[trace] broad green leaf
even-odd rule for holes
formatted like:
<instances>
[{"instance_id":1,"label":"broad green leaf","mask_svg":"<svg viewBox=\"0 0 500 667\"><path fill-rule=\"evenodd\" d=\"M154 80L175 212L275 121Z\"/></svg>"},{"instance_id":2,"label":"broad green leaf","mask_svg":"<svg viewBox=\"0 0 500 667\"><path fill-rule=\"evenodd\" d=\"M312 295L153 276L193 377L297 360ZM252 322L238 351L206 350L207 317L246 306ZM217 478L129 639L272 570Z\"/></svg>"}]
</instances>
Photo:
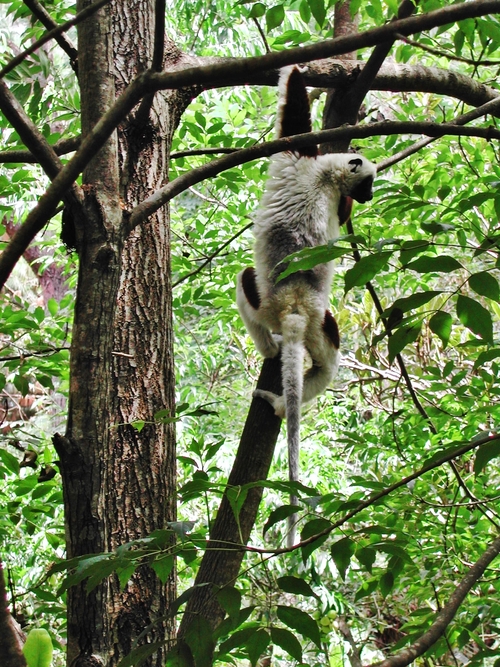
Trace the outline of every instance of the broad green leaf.
<instances>
[{"instance_id":1,"label":"broad green leaf","mask_svg":"<svg viewBox=\"0 0 500 667\"><path fill-rule=\"evenodd\" d=\"M175 560L173 555L169 555L157 557L151 564L152 569L153 569L163 584L167 582L169 576L173 569Z\"/></svg>"},{"instance_id":2,"label":"broad green leaf","mask_svg":"<svg viewBox=\"0 0 500 667\"><path fill-rule=\"evenodd\" d=\"M299 507L295 505L285 505L279 507L272 511L264 527L263 532L264 536L268 530L277 523L283 521L296 512Z\"/></svg>"},{"instance_id":3,"label":"broad green leaf","mask_svg":"<svg viewBox=\"0 0 500 667\"><path fill-rule=\"evenodd\" d=\"M185 634L185 640L191 650L195 663L196 667L212 667L212 656L215 645L215 641L212 632L211 627L208 620L199 615L194 615Z\"/></svg>"},{"instance_id":4,"label":"broad green leaf","mask_svg":"<svg viewBox=\"0 0 500 667\"><path fill-rule=\"evenodd\" d=\"M451 334L452 324L452 318L450 314L443 311L438 311L433 315L429 321L429 326L432 332L436 334L440 338L445 349L447 345Z\"/></svg>"},{"instance_id":5,"label":"broad green leaf","mask_svg":"<svg viewBox=\"0 0 500 667\"><path fill-rule=\"evenodd\" d=\"M403 349L407 345L415 341L418 337L420 333L422 322L420 321L408 326L403 325L392 334L388 339L389 360L390 364Z\"/></svg>"},{"instance_id":6,"label":"broad green leaf","mask_svg":"<svg viewBox=\"0 0 500 667\"><path fill-rule=\"evenodd\" d=\"M361 258L352 268L346 271L345 276L345 294L354 287L364 285L371 280L374 276L385 268L392 254L391 252L386 251Z\"/></svg>"},{"instance_id":7,"label":"broad green leaf","mask_svg":"<svg viewBox=\"0 0 500 667\"><path fill-rule=\"evenodd\" d=\"M345 537L335 542L331 547L330 552L341 577L345 582L345 575L350 563L352 557L356 549L356 544L349 537Z\"/></svg>"},{"instance_id":8,"label":"broad green leaf","mask_svg":"<svg viewBox=\"0 0 500 667\"><path fill-rule=\"evenodd\" d=\"M216 596L218 601L230 618L234 618L238 615L240 610L242 597L240 591L233 587L227 586L219 590Z\"/></svg>"},{"instance_id":9,"label":"broad green leaf","mask_svg":"<svg viewBox=\"0 0 500 667\"><path fill-rule=\"evenodd\" d=\"M367 547L357 548L355 554L356 559L362 564L369 573L371 573L373 565L376 559L377 554L375 550L368 546Z\"/></svg>"},{"instance_id":10,"label":"broad green leaf","mask_svg":"<svg viewBox=\"0 0 500 667\"><path fill-rule=\"evenodd\" d=\"M143 645L134 649L118 663L118 667L140 667L141 664L166 644L166 642L155 642L153 643ZM184 663L176 662L179 667ZM174 664L168 662L167 660L167 664Z\"/></svg>"},{"instance_id":11,"label":"broad green leaf","mask_svg":"<svg viewBox=\"0 0 500 667\"><path fill-rule=\"evenodd\" d=\"M250 624L246 627L236 631L226 640L222 642L219 648L219 653L224 654L229 652L235 648L246 646L247 643L250 637L257 632L261 627L255 623L254 624Z\"/></svg>"},{"instance_id":12,"label":"broad green leaf","mask_svg":"<svg viewBox=\"0 0 500 667\"><path fill-rule=\"evenodd\" d=\"M321 646L321 639L318 625L314 619L302 610L292 606L285 606L277 605L277 615L281 622L290 628L298 632L309 639L320 648Z\"/></svg>"},{"instance_id":13,"label":"broad green leaf","mask_svg":"<svg viewBox=\"0 0 500 667\"><path fill-rule=\"evenodd\" d=\"M433 235L448 232L453 230L457 227L452 224L439 223L435 222L421 222L421 228L425 231Z\"/></svg>"},{"instance_id":14,"label":"broad green leaf","mask_svg":"<svg viewBox=\"0 0 500 667\"><path fill-rule=\"evenodd\" d=\"M381 576L379 583L379 588L383 596L387 597L392 590L394 585L394 576L391 571L387 571Z\"/></svg>"},{"instance_id":15,"label":"broad green leaf","mask_svg":"<svg viewBox=\"0 0 500 667\"><path fill-rule=\"evenodd\" d=\"M320 264L328 262L351 253L352 249L344 247L340 247L332 244L320 246L312 248L306 248L286 258L283 263L288 263L285 270L279 275L276 282L278 282L290 275L299 271L306 271L311 269Z\"/></svg>"},{"instance_id":16,"label":"broad green leaf","mask_svg":"<svg viewBox=\"0 0 500 667\"><path fill-rule=\"evenodd\" d=\"M500 357L500 349L496 348L486 350L480 353L477 358L474 364L473 370L475 370L486 363Z\"/></svg>"},{"instance_id":17,"label":"broad green leaf","mask_svg":"<svg viewBox=\"0 0 500 667\"><path fill-rule=\"evenodd\" d=\"M492 274L486 271L482 271L471 275L468 280L469 285L473 291L482 296L484 296L496 301L500 301L500 290L498 282Z\"/></svg>"},{"instance_id":18,"label":"broad green leaf","mask_svg":"<svg viewBox=\"0 0 500 667\"><path fill-rule=\"evenodd\" d=\"M415 256L428 249L430 245L431 245L429 241L421 240L413 240L411 241L406 241L401 245L400 254L400 261L403 266L408 264Z\"/></svg>"},{"instance_id":19,"label":"broad green leaf","mask_svg":"<svg viewBox=\"0 0 500 667\"><path fill-rule=\"evenodd\" d=\"M296 595L313 596L317 598L318 597L307 582L300 578L293 576L284 576L277 579L277 583L280 589L286 592Z\"/></svg>"},{"instance_id":20,"label":"broad green leaf","mask_svg":"<svg viewBox=\"0 0 500 667\"><path fill-rule=\"evenodd\" d=\"M462 324L475 334L479 336L488 342L492 342L493 338L493 325L491 315L479 302L463 295L458 295L456 308L458 317Z\"/></svg>"},{"instance_id":21,"label":"broad green leaf","mask_svg":"<svg viewBox=\"0 0 500 667\"><path fill-rule=\"evenodd\" d=\"M442 255L444 256L422 256L406 265L405 268L421 273L441 272L448 273L463 268L461 264L454 258L450 256Z\"/></svg>"},{"instance_id":22,"label":"broad green leaf","mask_svg":"<svg viewBox=\"0 0 500 667\"><path fill-rule=\"evenodd\" d=\"M384 317L388 317L391 311L396 308L400 309L403 313L422 306L424 305L443 292L440 290L430 290L423 292L417 292L408 297L398 299L381 315Z\"/></svg>"},{"instance_id":23,"label":"broad green leaf","mask_svg":"<svg viewBox=\"0 0 500 667\"><path fill-rule=\"evenodd\" d=\"M273 7L268 10L266 14L266 22L267 30L269 31L279 26L283 22L285 15L284 8L281 4Z\"/></svg>"},{"instance_id":24,"label":"broad green leaf","mask_svg":"<svg viewBox=\"0 0 500 667\"><path fill-rule=\"evenodd\" d=\"M330 522L322 518L314 519L305 524L305 525L301 532L301 541L305 540L327 529L331 526ZM302 558L305 563L310 554L322 545L328 537L327 533L306 546L302 547Z\"/></svg>"},{"instance_id":25,"label":"broad green leaf","mask_svg":"<svg viewBox=\"0 0 500 667\"><path fill-rule=\"evenodd\" d=\"M51 638L46 629L40 628L34 628L29 632L25 643L23 647L23 653L28 667L50 667L52 663L52 659L53 647Z\"/></svg>"},{"instance_id":26,"label":"broad green leaf","mask_svg":"<svg viewBox=\"0 0 500 667\"><path fill-rule=\"evenodd\" d=\"M497 440L490 443L487 443L478 448L474 461L474 473L477 475L484 470L487 465L492 459L500 457L500 441Z\"/></svg>"},{"instance_id":27,"label":"broad green leaf","mask_svg":"<svg viewBox=\"0 0 500 667\"><path fill-rule=\"evenodd\" d=\"M261 628L250 637L246 644L246 646L252 667L258 664L259 659L267 648L270 642L270 637L268 632Z\"/></svg>"},{"instance_id":28,"label":"broad green leaf","mask_svg":"<svg viewBox=\"0 0 500 667\"><path fill-rule=\"evenodd\" d=\"M299 642L293 633L288 630L276 627L271 627L271 635L273 643L280 647L285 651L293 658L299 662L302 662L302 649Z\"/></svg>"},{"instance_id":29,"label":"broad green leaf","mask_svg":"<svg viewBox=\"0 0 500 667\"><path fill-rule=\"evenodd\" d=\"M323 26L326 16L326 12L324 0L307 0L312 14L321 29Z\"/></svg>"},{"instance_id":30,"label":"broad green leaf","mask_svg":"<svg viewBox=\"0 0 500 667\"><path fill-rule=\"evenodd\" d=\"M128 582L136 569L136 565L133 563L124 568L117 568L117 574L119 581L121 590L124 590Z\"/></svg>"}]
</instances>

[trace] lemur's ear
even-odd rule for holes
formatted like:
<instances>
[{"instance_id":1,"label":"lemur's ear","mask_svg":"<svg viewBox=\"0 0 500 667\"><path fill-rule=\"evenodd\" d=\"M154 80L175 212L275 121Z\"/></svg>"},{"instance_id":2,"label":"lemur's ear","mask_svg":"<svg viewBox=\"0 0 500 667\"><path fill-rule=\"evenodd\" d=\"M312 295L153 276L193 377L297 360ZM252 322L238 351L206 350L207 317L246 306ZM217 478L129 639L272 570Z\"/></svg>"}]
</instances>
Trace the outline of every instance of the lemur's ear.
<instances>
[{"instance_id":1,"label":"lemur's ear","mask_svg":"<svg viewBox=\"0 0 500 667\"><path fill-rule=\"evenodd\" d=\"M352 165L351 170L352 173L357 173L358 167L361 167L363 163L362 159L358 158L355 158L349 161L349 165Z\"/></svg>"},{"instance_id":2,"label":"lemur's ear","mask_svg":"<svg viewBox=\"0 0 500 667\"><path fill-rule=\"evenodd\" d=\"M306 88L302 74L297 66L283 68L280 75L279 84L280 101L276 126L276 135L278 139L312 131L309 101ZM319 154L316 144L295 150L300 156L315 157Z\"/></svg>"}]
</instances>

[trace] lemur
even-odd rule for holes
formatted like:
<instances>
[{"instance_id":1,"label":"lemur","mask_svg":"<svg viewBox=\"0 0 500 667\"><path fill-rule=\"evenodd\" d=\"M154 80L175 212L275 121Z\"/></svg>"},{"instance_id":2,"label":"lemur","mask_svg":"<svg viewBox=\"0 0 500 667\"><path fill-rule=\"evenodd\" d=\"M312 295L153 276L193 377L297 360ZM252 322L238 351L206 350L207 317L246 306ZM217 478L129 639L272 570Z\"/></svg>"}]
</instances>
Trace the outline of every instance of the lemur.
<instances>
[{"instance_id":1,"label":"lemur","mask_svg":"<svg viewBox=\"0 0 500 667\"><path fill-rule=\"evenodd\" d=\"M328 308L333 268L332 261L305 271L299 271L276 283L276 279L285 270L284 258L304 248L322 245L339 236L340 225L348 219L353 199L362 203L372 200L372 184L377 171L374 164L357 154L318 154L317 145L284 152L272 156L266 188L254 224L255 245L254 250L255 266L244 269L237 277L237 304L242 318L259 352L266 358L276 357L281 350L283 396L257 389L252 395L269 401L278 416L287 420L289 479L297 482L299 477L299 433L301 404L310 400L325 390L338 369L340 337L336 321ZM303 76L297 65L281 69L279 84L279 99L276 132L278 138L311 131L310 107ZM289 517L287 544L292 547L295 542L296 514ZM307 352L313 364L304 376L304 361ZM293 494L290 499L292 506L298 502Z\"/></svg>"}]
</instances>

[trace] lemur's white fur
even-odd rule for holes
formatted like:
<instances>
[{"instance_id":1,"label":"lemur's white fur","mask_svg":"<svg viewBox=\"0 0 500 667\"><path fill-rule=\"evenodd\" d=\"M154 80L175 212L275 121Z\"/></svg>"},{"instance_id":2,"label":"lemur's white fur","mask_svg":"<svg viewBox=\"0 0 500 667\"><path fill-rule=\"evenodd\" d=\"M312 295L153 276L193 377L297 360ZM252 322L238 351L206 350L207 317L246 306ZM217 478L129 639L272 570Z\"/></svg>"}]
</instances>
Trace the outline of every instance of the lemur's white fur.
<instances>
[{"instance_id":1,"label":"lemur's white fur","mask_svg":"<svg viewBox=\"0 0 500 667\"><path fill-rule=\"evenodd\" d=\"M309 271L295 273L276 284L276 278L284 269L283 258L305 247L316 247L338 237L340 232L339 205L342 196L352 197L361 201L371 200L371 185L377 170L372 163L357 154L331 154L306 157L297 152L285 152L272 156L267 184L254 225L255 245L255 271L247 269L238 275L237 304L244 323L257 348L264 357L273 357L282 351L282 396L258 389L252 394L270 402L278 416L287 418L287 431L290 480L297 481L299 477L299 428L301 403L309 401L325 389L335 374L339 365L338 332L335 321L328 308L333 267L331 262L317 266ZM281 133L282 116L287 101L289 77L294 68L286 68L279 79L280 100L277 127ZM289 524L288 545L295 543L295 515ZM304 374L304 358L307 351L312 360L312 367ZM291 503L295 504L298 500L292 496Z\"/></svg>"}]
</instances>

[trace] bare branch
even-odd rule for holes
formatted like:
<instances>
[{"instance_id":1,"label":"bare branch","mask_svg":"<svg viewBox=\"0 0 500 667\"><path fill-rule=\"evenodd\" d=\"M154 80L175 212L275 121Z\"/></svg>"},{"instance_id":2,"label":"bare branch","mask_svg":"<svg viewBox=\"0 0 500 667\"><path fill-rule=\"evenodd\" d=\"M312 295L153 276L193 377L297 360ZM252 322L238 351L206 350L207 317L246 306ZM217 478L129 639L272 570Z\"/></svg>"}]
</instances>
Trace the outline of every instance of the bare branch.
<instances>
[{"instance_id":1,"label":"bare branch","mask_svg":"<svg viewBox=\"0 0 500 667\"><path fill-rule=\"evenodd\" d=\"M43 6L36 0L23 0L25 5L28 7L33 14L44 26L49 31L60 28ZM68 37L63 33L59 33L53 37L55 40L63 50L69 57L71 66L74 71L77 72L77 65L78 53L76 48Z\"/></svg>"},{"instance_id":2,"label":"bare branch","mask_svg":"<svg viewBox=\"0 0 500 667\"><path fill-rule=\"evenodd\" d=\"M350 117L349 123L355 124L357 120L359 109L366 95L392 47L396 38L396 33L388 41L378 44L373 50L365 66L358 77L355 82L346 94L342 96L342 106L346 105L348 109L346 116ZM391 23L409 17L415 10L415 5L413 0L403 0L398 10L397 19L393 19Z\"/></svg>"},{"instance_id":3,"label":"bare branch","mask_svg":"<svg viewBox=\"0 0 500 667\"><path fill-rule=\"evenodd\" d=\"M39 163L39 161L31 151L20 149L18 150L9 150L0 152L0 163L21 163L25 164L32 163ZM80 145L81 141L80 137L71 138L62 140L51 146L52 149L57 156L65 155L65 154L76 151Z\"/></svg>"},{"instance_id":4,"label":"bare branch","mask_svg":"<svg viewBox=\"0 0 500 667\"><path fill-rule=\"evenodd\" d=\"M150 81L155 89L176 89L187 86L202 86L203 88L222 87L255 82L255 78L263 72L296 63L304 63L317 59L324 59L363 48L370 47L395 38L396 34L407 35L473 17L486 15L500 12L500 0L473 0L469 2L450 6L419 16L399 20L361 33L323 41L319 43L268 54L252 58L244 58L202 67L194 67L174 72L152 74Z\"/></svg>"},{"instance_id":5,"label":"bare branch","mask_svg":"<svg viewBox=\"0 0 500 667\"><path fill-rule=\"evenodd\" d=\"M144 95L162 89L177 89L188 86L225 86L249 82L254 74L281 66L330 56L377 44L392 38L397 32L405 35L476 16L481 16L500 11L500 0L471 0L471 2L446 7L422 16L407 18L363 33L326 41L322 43L264 55L254 58L246 58L215 66L193 67L168 73L143 72L129 85L113 106L92 129L75 155L60 172L34 209L28 215L25 222L0 257L0 289L6 280L19 258L36 234L53 214L62 195L71 185L100 147L105 143L119 123ZM445 133L438 129L432 133L429 127L425 130L410 130L439 136ZM478 135L490 138L495 135L495 130L483 131ZM146 209L134 224L134 226L151 214ZM101 0L87 9L94 10L109 0ZM82 19L82 11L73 21L61 26L62 32L68 24L73 25L77 18ZM267 150L254 158L270 154ZM457 127L451 134L460 134ZM129 220L126 231L131 229Z\"/></svg>"},{"instance_id":6,"label":"bare branch","mask_svg":"<svg viewBox=\"0 0 500 667\"><path fill-rule=\"evenodd\" d=\"M476 136L488 139L500 139L500 131L495 128L466 128L455 125L418 122L382 122L359 126L350 126L306 134L297 135L254 146L212 161L180 176L143 201L133 209L126 223L126 232L130 233L136 226L144 221L162 206L189 187L221 172L249 161L264 157L280 152L313 144L322 144L341 137L358 138L396 134L424 134L437 137L449 134L461 136Z\"/></svg>"},{"instance_id":7,"label":"bare branch","mask_svg":"<svg viewBox=\"0 0 500 667\"><path fill-rule=\"evenodd\" d=\"M490 114L497 116L500 112L500 97L498 97L469 112L458 117L451 122L452 125L464 125L480 117ZM413 154L417 152L422 148L436 140L436 138L428 138L419 141L405 149L388 158L377 165L377 171L380 172L390 167Z\"/></svg>"},{"instance_id":8,"label":"bare branch","mask_svg":"<svg viewBox=\"0 0 500 667\"><path fill-rule=\"evenodd\" d=\"M373 663L367 667L404 667L408 665L424 653L441 637L456 614L459 607L472 588L476 584L492 561L500 554L500 538L496 538L482 555L469 570L452 594L449 600L430 627L418 640L402 651L380 662Z\"/></svg>"},{"instance_id":9,"label":"bare branch","mask_svg":"<svg viewBox=\"0 0 500 667\"><path fill-rule=\"evenodd\" d=\"M20 54L9 61L9 63L0 70L0 79L12 70L30 55L50 40L65 32L71 27L79 23L96 12L102 7L107 4L111 0L99 0L94 4L90 5L80 12L73 18L50 31L34 43L27 49Z\"/></svg>"},{"instance_id":10,"label":"bare branch","mask_svg":"<svg viewBox=\"0 0 500 667\"><path fill-rule=\"evenodd\" d=\"M94 127L90 133L86 136L74 157L61 169L39 201L29 214L6 248L0 256L0 289L2 288L15 265L35 236L55 213L58 203L91 159L104 144L120 121L138 102L147 88L147 74L145 73L131 83L113 106Z\"/></svg>"}]
</instances>

